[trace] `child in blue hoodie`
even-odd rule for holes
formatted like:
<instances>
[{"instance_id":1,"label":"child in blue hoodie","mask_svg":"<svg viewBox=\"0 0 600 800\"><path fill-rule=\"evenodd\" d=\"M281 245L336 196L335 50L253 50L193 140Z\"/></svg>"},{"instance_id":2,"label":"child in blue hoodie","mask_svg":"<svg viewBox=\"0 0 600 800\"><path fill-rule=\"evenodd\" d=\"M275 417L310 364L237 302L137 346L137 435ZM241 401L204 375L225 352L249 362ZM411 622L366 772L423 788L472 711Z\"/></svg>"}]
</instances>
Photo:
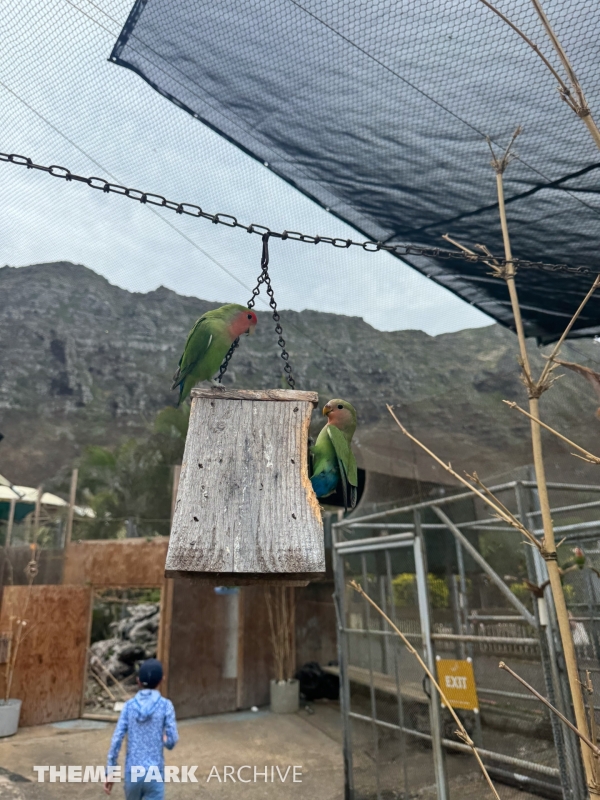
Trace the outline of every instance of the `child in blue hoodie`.
<instances>
[{"instance_id":1,"label":"child in blue hoodie","mask_svg":"<svg viewBox=\"0 0 600 800\"><path fill-rule=\"evenodd\" d=\"M119 753L124 738L127 733L127 748L124 778L126 800L164 800L164 765L163 746L171 750L178 740L178 735L174 709L170 700L163 698L157 690L163 676L162 665L157 659L148 659L140 665L137 681L140 689L134 697L125 703L113 735L107 763L107 767L116 766ZM104 786L106 794L111 794L113 783L108 780ZM144 768L142 773L140 768L132 776L132 767Z\"/></svg>"}]
</instances>

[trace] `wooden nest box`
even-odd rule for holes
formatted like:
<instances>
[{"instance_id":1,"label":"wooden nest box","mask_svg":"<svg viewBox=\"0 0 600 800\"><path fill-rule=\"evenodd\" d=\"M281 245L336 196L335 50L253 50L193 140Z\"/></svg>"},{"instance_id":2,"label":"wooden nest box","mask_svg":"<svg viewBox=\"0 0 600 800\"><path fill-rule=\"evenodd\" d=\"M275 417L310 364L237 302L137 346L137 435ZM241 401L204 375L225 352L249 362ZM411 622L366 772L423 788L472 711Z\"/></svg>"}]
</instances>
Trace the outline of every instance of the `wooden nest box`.
<instances>
[{"instance_id":1,"label":"wooden nest box","mask_svg":"<svg viewBox=\"0 0 600 800\"><path fill-rule=\"evenodd\" d=\"M320 507L312 488L308 472L308 433L311 414L318 401L317 393L286 390L262 391L209 388L191 390L192 406L165 570L166 577L187 576L212 584L237 585L257 584L303 585L325 573L324 536Z\"/></svg>"}]
</instances>

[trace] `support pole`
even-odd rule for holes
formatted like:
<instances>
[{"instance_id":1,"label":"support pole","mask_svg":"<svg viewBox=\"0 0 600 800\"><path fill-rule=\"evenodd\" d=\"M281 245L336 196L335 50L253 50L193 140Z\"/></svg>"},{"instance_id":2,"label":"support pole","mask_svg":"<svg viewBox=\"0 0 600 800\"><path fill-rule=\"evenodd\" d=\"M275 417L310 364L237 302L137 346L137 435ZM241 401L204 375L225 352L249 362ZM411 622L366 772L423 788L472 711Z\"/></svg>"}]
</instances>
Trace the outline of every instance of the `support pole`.
<instances>
[{"instance_id":1,"label":"support pole","mask_svg":"<svg viewBox=\"0 0 600 800\"><path fill-rule=\"evenodd\" d=\"M532 417L531 432L534 466L544 533L543 546L563 649L577 728L584 734L589 736L587 717L579 676L576 656L556 553L556 545L548 492L542 446L539 405L540 387L534 384L527 351L526 340L515 281L515 272L506 215L503 186L503 169L496 168L497 193L506 264L506 281L510 298L518 340L523 373L529 389L529 411ZM580 741L580 747L590 795L600 796L594 760L589 748Z\"/></svg>"},{"instance_id":2,"label":"support pole","mask_svg":"<svg viewBox=\"0 0 600 800\"><path fill-rule=\"evenodd\" d=\"M168 696L169 661L170 651L171 627L173 599L173 587L174 579L164 577L161 592L159 629L157 647L157 654L163 665L163 671L164 677L161 686L161 690L164 696ZM175 465L173 469L172 497L171 508L171 522L172 522L176 501L181 471L181 465Z\"/></svg>"},{"instance_id":3,"label":"support pole","mask_svg":"<svg viewBox=\"0 0 600 800\"><path fill-rule=\"evenodd\" d=\"M41 503L43 492L43 486L39 484L37 491L35 507L34 516L34 521L33 542L37 544L39 533L40 515L41 509Z\"/></svg>"},{"instance_id":4,"label":"support pole","mask_svg":"<svg viewBox=\"0 0 600 800\"><path fill-rule=\"evenodd\" d=\"M337 621L337 645L339 669L340 693L340 707L342 723L343 741L344 783L344 800L354 800L354 782L352 748L352 738L350 714L350 687L348 675L349 658L347 636L344 630L345 610L346 606L343 556L335 546L340 529L332 525L332 557L335 587L334 594L334 603Z\"/></svg>"},{"instance_id":5,"label":"support pole","mask_svg":"<svg viewBox=\"0 0 600 800\"><path fill-rule=\"evenodd\" d=\"M5 550L7 551L11 544L14 522L16 506L16 498L11 498L9 508L9 512L7 528L5 543Z\"/></svg>"},{"instance_id":6,"label":"support pole","mask_svg":"<svg viewBox=\"0 0 600 800\"><path fill-rule=\"evenodd\" d=\"M414 547L415 570L416 575L419 612L424 660L432 674L436 675L436 667L435 658L431 636L430 605L427 577L427 566L425 544L421 524L421 516L419 511L414 511L415 534ZM434 684L430 680L430 719L433 755L438 800L449 800L449 793L442 742L441 721L441 709L439 696Z\"/></svg>"},{"instance_id":7,"label":"support pole","mask_svg":"<svg viewBox=\"0 0 600 800\"><path fill-rule=\"evenodd\" d=\"M70 488L69 503L64 547L67 548L71 542L72 536L74 514L74 510L76 501L76 495L78 480L78 468L74 468L72 472Z\"/></svg>"},{"instance_id":8,"label":"support pole","mask_svg":"<svg viewBox=\"0 0 600 800\"><path fill-rule=\"evenodd\" d=\"M556 716L551 713L549 715L563 790L566 800L578 800L581 796L581 768L578 749L567 758L566 750L570 750L565 738L574 739L569 730L565 730ZM552 631L540 618L538 602L534 602L534 613L538 627L541 665L544 678L545 694L549 701L564 713L556 661L552 656L555 648L549 646L548 636L552 640ZM519 481L515 487L515 494L519 519L526 526L528 525L527 506L527 491ZM526 547L525 553L528 577L531 582L538 585L542 582L537 573L535 561L535 554L532 548ZM543 598L539 602L547 602Z\"/></svg>"},{"instance_id":9,"label":"support pole","mask_svg":"<svg viewBox=\"0 0 600 800\"><path fill-rule=\"evenodd\" d=\"M10 499L9 508L9 512L4 547L0 585L0 587L4 587L7 564L10 568L10 580L12 584L12 566L9 559L9 549L11 542L14 523L15 512L17 499L14 497Z\"/></svg>"},{"instance_id":10,"label":"support pole","mask_svg":"<svg viewBox=\"0 0 600 800\"><path fill-rule=\"evenodd\" d=\"M548 585L544 593L548 623L545 627L540 628L540 649L546 687L547 697L563 714L574 722L571 705L569 701L570 689L564 667L564 660L552 593ZM588 796L578 739L572 732L562 725L555 715L551 714L551 722L557 753L557 758L566 800L581 800ZM526 548L527 567L530 578L535 584L540 585L548 581L548 572L544 561L537 550ZM532 511L539 511L538 495L532 488L526 488L518 483L515 489L519 516L523 522L527 522L527 510L529 506ZM529 467L529 479L535 483L534 467ZM562 750L558 745L563 742Z\"/></svg>"}]
</instances>

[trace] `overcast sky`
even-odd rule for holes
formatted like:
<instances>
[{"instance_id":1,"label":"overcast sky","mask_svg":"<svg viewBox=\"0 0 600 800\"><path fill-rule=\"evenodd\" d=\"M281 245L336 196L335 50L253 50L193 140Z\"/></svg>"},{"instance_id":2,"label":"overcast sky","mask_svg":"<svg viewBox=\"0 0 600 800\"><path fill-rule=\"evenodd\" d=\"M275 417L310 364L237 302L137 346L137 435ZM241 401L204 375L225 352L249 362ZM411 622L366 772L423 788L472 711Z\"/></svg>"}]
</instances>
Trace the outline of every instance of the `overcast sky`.
<instances>
[{"instance_id":1,"label":"overcast sky","mask_svg":"<svg viewBox=\"0 0 600 800\"><path fill-rule=\"evenodd\" d=\"M196 203L208 211L234 214L243 222L330 236L363 238L248 156L159 95L135 74L106 61L131 5L128 0L4 0L0 65L1 150L30 156L39 163L64 165L76 172L114 178L128 186L158 193L174 200ZM15 266L63 260L84 264L123 288L144 293L163 285L178 292L211 300L245 302L260 270L260 237L151 208L8 164L0 163L0 263ZM434 334L490 324L492 320L388 254L275 241L271 245L271 275L280 308L312 309L361 316L377 328L390 330L416 328Z\"/></svg>"}]
</instances>

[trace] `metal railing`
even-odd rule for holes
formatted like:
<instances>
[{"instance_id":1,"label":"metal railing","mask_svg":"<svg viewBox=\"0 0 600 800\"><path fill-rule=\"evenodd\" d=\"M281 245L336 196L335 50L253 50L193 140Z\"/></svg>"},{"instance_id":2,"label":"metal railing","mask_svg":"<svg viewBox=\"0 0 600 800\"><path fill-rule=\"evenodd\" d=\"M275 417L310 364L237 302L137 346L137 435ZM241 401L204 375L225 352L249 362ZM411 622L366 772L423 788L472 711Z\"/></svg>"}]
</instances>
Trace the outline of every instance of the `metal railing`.
<instances>
[{"instance_id":1,"label":"metal railing","mask_svg":"<svg viewBox=\"0 0 600 800\"><path fill-rule=\"evenodd\" d=\"M497 770L497 780L516 778L508 769L518 770L552 779L558 783L541 782L534 791L554 798L562 790L565 800L582 800L586 795L578 743L573 735L529 696L499 681L495 655L517 659L531 680L566 716L572 716L567 678L561 661L561 645L550 591L547 587L538 601L517 583L511 587L494 567L494 559L482 556L478 537L503 533L516 538L514 530L495 519L479 515L474 502L465 515L465 503L473 498L469 492L456 494L343 519L332 525L342 709L347 799L358 800L363 796L383 797L386 790L399 788L384 785L387 772L380 736L398 735L396 758L406 758L407 741L418 740L431 742L432 767L439 800L454 800L447 778L444 753L467 751L468 747L444 734L442 716L432 688L419 694L418 684L398 674L398 637L371 613L360 616L359 603L347 595L346 581L351 575L380 603L412 642L421 644L427 663L435 664L435 652L473 658L482 710L473 723L486 762L503 766ZM600 548L586 548L585 543L600 537L600 486L549 483L557 533L566 534L568 544L579 543L600 566ZM591 662L600 652L600 578L588 569L573 574L565 590L569 607L573 610L574 638L583 673L587 667L600 683L600 669ZM452 566L445 579L448 593L445 610L433 610L428 591L427 547L442 534L451 535L455 549ZM536 523L539 513L535 481L512 481L490 488L537 535ZM539 587L547 580L546 566L533 547L514 547L515 576L524 565L528 582ZM415 596L411 607L398 607L398 585L408 586L406 567L396 575L395 559L409 548L415 553L410 571L415 577ZM532 755L519 758L503 750L502 738L495 729L502 714L516 727L522 749ZM361 784L368 780L354 762L359 748L367 748L376 768L370 791ZM493 594L493 603L474 603L474 584ZM555 749L536 757L539 740L550 735ZM429 729L423 728L423 713L414 711L418 704L428 711ZM574 503L572 493L591 496ZM367 740L358 725L371 730ZM404 769L404 792L410 793ZM390 718L394 706L397 719Z\"/></svg>"}]
</instances>

